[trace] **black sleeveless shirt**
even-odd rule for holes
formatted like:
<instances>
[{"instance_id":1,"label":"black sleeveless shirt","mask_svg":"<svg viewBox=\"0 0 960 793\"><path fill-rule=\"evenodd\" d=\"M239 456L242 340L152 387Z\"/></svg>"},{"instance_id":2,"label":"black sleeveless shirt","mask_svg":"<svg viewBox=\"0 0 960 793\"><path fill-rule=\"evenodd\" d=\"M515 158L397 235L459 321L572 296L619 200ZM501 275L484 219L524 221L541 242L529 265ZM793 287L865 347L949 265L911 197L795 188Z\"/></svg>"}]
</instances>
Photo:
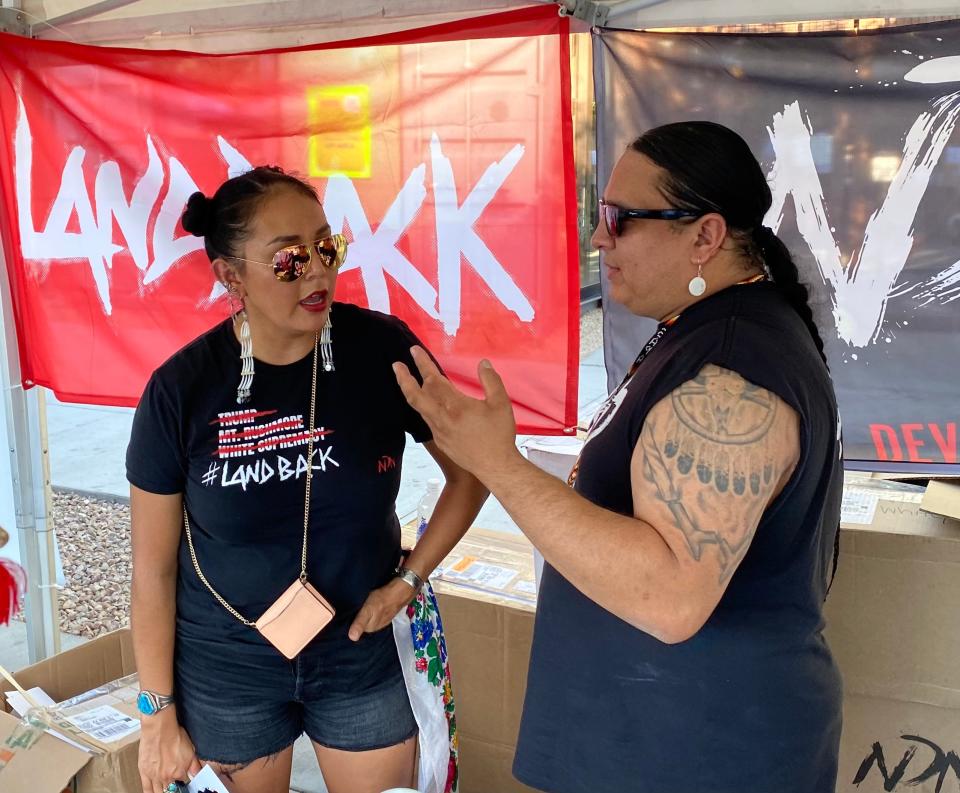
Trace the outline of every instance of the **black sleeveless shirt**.
<instances>
[{"instance_id":1,"label":"black sleeveless shirt","mask_svg":"<svg viewBox=\"0 0 960 793\"><path fill-rule=\"evenodd\" d=\"M841 680L823 633L822 606L831 578L842 491L840 425L832 381L805 325L773 283L734 286L688 308L648 354L628 384L605 405L582 455L576 490L590 501L619 514L634 515L629 464L646 417L654 405L709 364L716 364L777 395L799 414L801 453L793 477L762 517L752 543L716 609L702 629L686 642L670 646L631 626L590 600L547 564L541 584L526 697L514 773L522 782L552 793L820 793L834 791L841 723ZM581 542L589 546L591 527L584 525Z\"/></svg>"}]
</instances>

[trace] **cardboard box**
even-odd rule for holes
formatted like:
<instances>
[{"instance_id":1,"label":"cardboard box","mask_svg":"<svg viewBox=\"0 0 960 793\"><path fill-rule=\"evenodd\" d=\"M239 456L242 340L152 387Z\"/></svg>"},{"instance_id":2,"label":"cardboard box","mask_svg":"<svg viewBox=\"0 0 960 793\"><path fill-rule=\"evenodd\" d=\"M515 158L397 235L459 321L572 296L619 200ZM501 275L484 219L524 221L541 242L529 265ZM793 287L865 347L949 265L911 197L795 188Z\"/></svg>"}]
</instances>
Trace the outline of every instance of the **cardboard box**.
<instances>
[{"instance_id":1,"label":"cardboard box","mask_svg":"<svg viewBox=\"0 0 960 793\"><path fill-rule=\"evenodd\" d=\"M48 734L43 734L35 744L15 752L9 765L0 774L0 789L5 793L60 793L76 776L76 793L141 793L137 762L139 735L138 731L109 744L112 750L101 756L93 755L71 746ZM13 676L24 689L40 687L57 702L62 702L134 673L135 667L130 632L124 628L19 671ZM81 708L68 709L68 714L106 705L127 716L136 717L135 683L123 689L90 700ZM6 698L0 696L0 747L17 730L20 720L10 713Z\"/></svg>"},{"instance_id":2,"label":"cardboard box","mask_svg":"<svg viewBox=\"0 0 960 793\"><path fill-rule=\"evenodd\" d=\"M960 598L960 521L921 510L924 487L853 477L847 486L838 577L826 605L827 635L845 679L844 724L837 793L960 793L960 629L956 611ZM462 793L512 793L531 790L512 779L511 769L525 690L533 626L533 606L441 579L435 582L447 635L461 737ZM527 540L473 529L451 557L464 553L507 563L512 554L522 554Z\"/></svg>"},{"instance_id":3,"label":"cardboard box","mask_svg":"<svg viewBox=\"0 0 960 793\"><path fill-rule=\"evenodd\" d=\"M531 612L535 609L536 587L533 564L533 547L522 534L511 534L472 527L447 557L440 563L430 579L436 594L447 593L458 595L474 592L480 602L519 606ZM402 544L406 549L414 546L416 534L416 521L402 527Z\"/></svg>"},{"instance_id":4,"label":"cardboard box","mask_svg":"<svg viewBox=\"0 0 960 793\"><path fill-rule=\"evenodd\" d=\"M457 722L460 734L461 793L525 793L531 789L514 780L511 772L524 698L533 628L533 610L529 607L488 602L478 593L471 591L453 593L448 589L446 594L437 594L446 635L457 707Z\"/></svg>"},{"instance_id":5,"label":"cardboard box","mask_svg":"<svg viewBox=\"0 0 960 793\"><path fill-rule=\"evenodd\" d=\"M925 537L960 538L960 524L945 515L924 510L923 503L928 489L921 485L898 481L873 479L866 476L848 476L845 483L841 519L841 528L855 531L864 530L874 533L886 533Z\"/></svg>"},{"instance_id":6,"label":"cardboard box","mask_svg":"<svg viewBox=\"0 0 960 793\"><path fill-rule=\"evenodd\" d=\"M931 480L928 485L921 504L922 510L957 520L960 520L960 481L952 480Z\"/></svg>"},{"instance_id":7,"label":"cardboard box","mask_svg":"<svg viewBox=\"0 0 960 793\"><path fill-rule=\"evenodd\" d=\"M850 509L851 496L848 491L837 580L826 604L827 636L844 677L844 727L837 793L960 792L960 625L956 607L960 600L960 521L922 510L923 488L895 483L857 483L854 495L861 512Z\"/></svg>"},{"instance_id":8,"label":"cardboard box","mask_svg":"<svg viewBox=\"0 0 960 793\"><path fill-rule=\"evenodd\" d=\"M29 749L18 748L20 719L6 712L0 712L0 759L7 760L8 764L0 772L0 788L6 793L59 793L67 787L74 776L91 759L89 755L47 734L43 734L37 742L32 744Z\"/></svg>"}]
</instances>

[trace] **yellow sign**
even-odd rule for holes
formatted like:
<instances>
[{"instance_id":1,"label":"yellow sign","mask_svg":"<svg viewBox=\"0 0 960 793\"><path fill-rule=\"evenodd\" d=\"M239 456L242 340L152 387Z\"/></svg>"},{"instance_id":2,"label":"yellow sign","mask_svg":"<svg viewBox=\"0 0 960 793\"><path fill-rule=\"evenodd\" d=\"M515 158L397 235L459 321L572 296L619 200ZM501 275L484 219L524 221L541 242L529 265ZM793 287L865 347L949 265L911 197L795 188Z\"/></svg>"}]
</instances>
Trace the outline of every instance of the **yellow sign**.
<instances>
[{"instance_id":1,"label":"yellow sign","mask_svg":"<svg viewBox=\"0 0 960 793\"><path fill-rule=\"evenodd\" d=\"M311 177L328 177L332 175L342 175L352 178L369 178L371 174L371 161L372 139L369 108L369 86L365 85L347 86L323 86L310 88L307 93L309 129L310 133L308 149L308 172Z\"/></svg>"}]
</instances>

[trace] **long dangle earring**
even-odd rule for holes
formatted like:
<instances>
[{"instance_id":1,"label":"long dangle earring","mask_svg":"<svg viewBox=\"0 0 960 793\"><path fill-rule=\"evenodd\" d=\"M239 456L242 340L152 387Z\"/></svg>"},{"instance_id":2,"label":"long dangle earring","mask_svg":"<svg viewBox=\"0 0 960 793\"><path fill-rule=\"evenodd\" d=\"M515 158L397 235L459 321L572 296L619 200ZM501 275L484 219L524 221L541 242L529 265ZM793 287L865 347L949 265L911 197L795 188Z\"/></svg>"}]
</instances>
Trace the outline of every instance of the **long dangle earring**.
<instances>
[{"instance_id":1,"label":"long dangle earring","mask_svg":"<svg viewBox=\"0 0 960 793\"><path fill-rule=\"evenodd\" d=\"M323 372L331 372L335 371L332 347L332 322L328 312L328 317L321 331L320 340L320 348Z\"/></svg>"},{"instance_id":2,"label":"long dangle earring","mask_svg":"<svg viewBox=\"0 0 960 793\"><path fill-rule=\"evenodd\" d=\"M246 404L251 399L251 391L254 373L254 363L252 345L252 341L247 314L241 303L238 310L232 311L236 305L235 296L236 292L234 288L229 288L229 295L234 323L240 320L241 368L241 377L237 392L237 404Z\"/></svg>"},{"instance_id":3,"label":"long dangle earring","mask_svg":"<svg viewBox=\"0 0 960 793\"><path fill-rule=\"evenodd\" d=\"M237 403L241 405L248 403L251 397L251 390L254 374L254 363L250 330L245 310L237 316L242 319L240 331L241 353L241 377L237 392Z\"/></svg>"}]
</instances>

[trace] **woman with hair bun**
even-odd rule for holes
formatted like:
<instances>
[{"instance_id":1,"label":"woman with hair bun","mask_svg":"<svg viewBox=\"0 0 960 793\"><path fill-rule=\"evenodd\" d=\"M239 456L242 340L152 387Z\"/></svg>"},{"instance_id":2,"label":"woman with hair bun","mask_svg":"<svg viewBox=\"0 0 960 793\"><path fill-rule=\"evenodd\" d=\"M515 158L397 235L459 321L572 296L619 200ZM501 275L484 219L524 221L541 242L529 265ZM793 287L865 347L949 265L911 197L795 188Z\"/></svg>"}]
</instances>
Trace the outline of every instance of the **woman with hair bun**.
<instances>
[{"instance_id":1,"label":"woman with hair bun","mask_svg":"<svg viewBox=\"0 0 960 793\"><path fill-rule=\"evenodd\" d=\"M409 349L419 341L403 322L390 316L334 301L337 272L347 253L347 239L332 231L312 186L274 167L259 167L225 182L212 197L192 194L182 218L183 229L202 238L215 273L237 309L232 316L180 350L152 374L137 410L127 456L133 543L132 629L141 693L140 774L145 793L170 792L209 762L236 793L288 793L294 741L305 732L311 739L330 793L375 793L413 781L417 731L398 658L391 622L471 524L487 494L483 486L438 450L425 423L405 402L391 370L393 362L411 362ZM429 530L400 567L400 528L395 510L406 432L426 446L447 478Z\"/></svg>"}]
</instances>

